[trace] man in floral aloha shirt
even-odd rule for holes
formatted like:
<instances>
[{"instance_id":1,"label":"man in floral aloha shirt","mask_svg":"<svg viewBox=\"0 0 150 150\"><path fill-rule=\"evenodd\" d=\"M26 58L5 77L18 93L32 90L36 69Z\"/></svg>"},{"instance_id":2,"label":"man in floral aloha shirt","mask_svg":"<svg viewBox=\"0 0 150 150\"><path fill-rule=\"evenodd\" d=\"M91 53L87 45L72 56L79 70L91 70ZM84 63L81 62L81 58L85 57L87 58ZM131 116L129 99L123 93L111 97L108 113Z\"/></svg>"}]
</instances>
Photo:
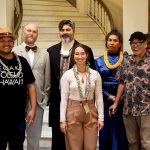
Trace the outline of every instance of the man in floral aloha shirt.
<instances>
[{"instance_id":1,"label":"man in floral aloha shirt","mask_svg":"<svg viewBox=\"0 0 150 150\"><path fill-rule=\"evenodd\" d=\"M129 42L130 40L130 44L133 54L128 56L124 61L117 73L116 77L119 81L118 91L114 103L110 108L111 113L115 113L117 106L122 95L124 92L124 111L123 109L124 120L127 136L129 144L129 149L132 150L150 150L150 53L146 52L147 42L145 35L141 32L134 32L130 37Z\"/></svg>"}]
</instances>

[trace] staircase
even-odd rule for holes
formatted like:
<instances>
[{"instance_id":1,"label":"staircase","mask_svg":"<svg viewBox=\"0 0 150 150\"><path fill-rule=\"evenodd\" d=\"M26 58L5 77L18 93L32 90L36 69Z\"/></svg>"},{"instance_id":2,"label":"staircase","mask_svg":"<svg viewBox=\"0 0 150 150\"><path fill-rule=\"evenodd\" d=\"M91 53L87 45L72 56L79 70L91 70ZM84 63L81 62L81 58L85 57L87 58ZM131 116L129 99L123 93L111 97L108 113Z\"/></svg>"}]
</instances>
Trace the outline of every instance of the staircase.
<instances>
[{"instance_id":1,"label":"staircase","mask_svg":"<svg viewBox=\"0 0 150 150\"><path fill-rule=\"evenodd\" d=\"M26 23L33 22L37 24L39 28L39 34L37 42L37 45L41 48L46 49L51 46L59 42L60 42L58 26L59 22L64 19L69 19L74 21L76 26L75 37L78 41L91 47L93 51L95 57L102 55L103 51L105 48L104 35L98 26L94 23L92 19L87 16L86 14L82 14L74 7L68 2L65 0L23 0L23 18L21 26L23 27Z\"/></svg>"}]
</instances>

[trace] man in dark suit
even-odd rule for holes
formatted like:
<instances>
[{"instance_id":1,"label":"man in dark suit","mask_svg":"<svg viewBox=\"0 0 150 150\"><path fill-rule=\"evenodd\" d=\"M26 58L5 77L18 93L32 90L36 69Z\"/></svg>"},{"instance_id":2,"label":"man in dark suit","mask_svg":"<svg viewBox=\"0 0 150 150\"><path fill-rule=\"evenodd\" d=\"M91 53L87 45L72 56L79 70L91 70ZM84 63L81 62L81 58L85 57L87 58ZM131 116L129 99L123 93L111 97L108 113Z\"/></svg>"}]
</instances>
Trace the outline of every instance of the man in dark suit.
<instances>
[{"instance_id":1,"label":"man in dark suit","mask_svg":"<svg viewBox=\"0 0 150 150\"><path fill-rule=\"evenodd\" d=\"M51 71L51 85L49 101L49 126L53 127L52 128L52 150L59 150L61 146L61 150L65 150L65 143L64 134L61 132L60 127L60 102L61 98L60 93L60 79L64 72L69 69L72 68L73 64L72 60L70 58L72 50L79 42L74 39L75 29L75 24L73 21L69 20L62 20L59 24L59 32L61 40L61 42L48 48L47 51L49 52ZM95 69L95 64L93 54L91 48L90 49L87 45L87 50L88 48L90 56L89 63L91 68Z\"/></svg>"}]
</instances>

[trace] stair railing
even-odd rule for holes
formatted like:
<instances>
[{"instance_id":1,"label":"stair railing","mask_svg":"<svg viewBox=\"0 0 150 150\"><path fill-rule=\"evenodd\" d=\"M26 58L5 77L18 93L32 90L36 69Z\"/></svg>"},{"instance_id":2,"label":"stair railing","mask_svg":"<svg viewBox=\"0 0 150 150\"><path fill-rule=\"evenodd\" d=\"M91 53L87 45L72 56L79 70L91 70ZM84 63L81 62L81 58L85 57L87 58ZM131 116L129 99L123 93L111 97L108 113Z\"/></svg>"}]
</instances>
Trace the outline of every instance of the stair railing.
<instances>
[{"instance_id":1,"label":"stair railing","mask_svg":"<svg viewBox=\"0 0 150 150\"><path fill-rule=\"evenodd\" d=\"M18 32L22 21L23 13L23 9L22 0L14 0L14 33L16 37L17 40L18 36Z\"/></svg>"},{"instance_id":2,"label":"stair railing","mask_svg":"<svg viewBox=\"0 0 150 150\"><path fill-rule=\"evenodd\" d=\"M104 34L105 35L113 29L114 27L113 19L111 13L105 4L102 0L88 0L88 16L93 19L93 20L100 28Z\"/></svg>"},{"instance_id":3,"label":"stair railing","mask_svg":"<svg viewBox=\"0 0 150 150\"><path fill-rule=\"evenodd\" d=\"M76 7L76 0L67 0L69 3L75 7Z\"/></svg>"}]
</instances>

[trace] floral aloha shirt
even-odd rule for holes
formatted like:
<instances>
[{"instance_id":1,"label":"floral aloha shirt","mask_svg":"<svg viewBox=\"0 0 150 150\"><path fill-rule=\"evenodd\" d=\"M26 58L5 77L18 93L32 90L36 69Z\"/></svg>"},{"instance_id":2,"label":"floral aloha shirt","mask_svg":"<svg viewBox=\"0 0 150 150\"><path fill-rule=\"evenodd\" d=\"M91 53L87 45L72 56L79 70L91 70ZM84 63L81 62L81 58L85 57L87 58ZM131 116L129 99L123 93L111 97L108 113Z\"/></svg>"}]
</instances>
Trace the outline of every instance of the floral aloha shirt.
<instances>
[{"instance_id":1,"label":"floral aloha shirt","mask_svg":"<svg viewBox=\"0 0 150 150\"><path fill-rule=\"evenodd\" d=\"M137 61L134 55L130 55L125 59L124 60L118 71L116 75L116 79L118 79L120 83L124 83L125 86L124 91L124 108L123 113L126 115L131 115L135 116L148 115L150 114L150 53L146 53L143 59Z\"/></svg>"}]
</instances>

